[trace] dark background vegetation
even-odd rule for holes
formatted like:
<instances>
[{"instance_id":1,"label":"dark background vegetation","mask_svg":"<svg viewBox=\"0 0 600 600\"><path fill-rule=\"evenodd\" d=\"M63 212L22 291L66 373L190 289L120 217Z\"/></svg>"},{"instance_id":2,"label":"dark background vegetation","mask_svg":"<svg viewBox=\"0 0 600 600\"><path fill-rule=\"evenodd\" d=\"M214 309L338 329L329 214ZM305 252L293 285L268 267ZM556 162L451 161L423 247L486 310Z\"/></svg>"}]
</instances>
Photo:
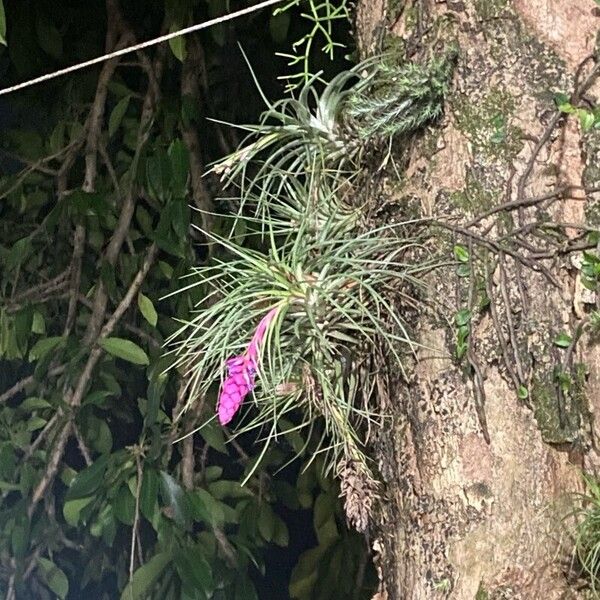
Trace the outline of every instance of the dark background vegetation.
<instances>
[{"instance_id":1,"label":"dark background vegetation","mask_svg":"<svg viewBox=\"0 0 600 600\"><path fill-rule=\"evenodd\" d=\"M203 220L192 208L212 204L217 213L224 209L219 179L199 176L211 162L236 149L241 133L208 118L234 123L255 123L264 107L238 45L242 46L268 99L284 95L284 76L298 71L276 53L285 52L311 28L303 16L308 4L302 1L277 18L268 9L188 37L185 41L126 56L109 72L103 64L0 98L0 539L0 588L6 598L356 598L369 597L370 570L365 577L365 541L346 528L335 482L323 476L318 459L310 464L310 442L303 456L281 470L304 441L296 434L271 447L245 488L239 484L262 448L251 435L236 439L213 422L181 443L173 442L211 417L217 396L197 400L178 422L174 420L187 400L180 372L169 371L163 343L202 298L192 291L163 299L182 285L180 278L207 256L204 240L190 229ZM0 83L4 87L104 53L123 35L129 44L248 5L222 0L87 1L4 0L8 44L0 47ZM332 62L315 44L310 69L332 74L348 65L341 50ZM335 39L349 44L349 21L334 22ZM107 46L107 23L120 22ZM144 99L150 98L148 113L143 115ZM182 74L193 85L182 89Z\"/></svg>"}]
</instances>

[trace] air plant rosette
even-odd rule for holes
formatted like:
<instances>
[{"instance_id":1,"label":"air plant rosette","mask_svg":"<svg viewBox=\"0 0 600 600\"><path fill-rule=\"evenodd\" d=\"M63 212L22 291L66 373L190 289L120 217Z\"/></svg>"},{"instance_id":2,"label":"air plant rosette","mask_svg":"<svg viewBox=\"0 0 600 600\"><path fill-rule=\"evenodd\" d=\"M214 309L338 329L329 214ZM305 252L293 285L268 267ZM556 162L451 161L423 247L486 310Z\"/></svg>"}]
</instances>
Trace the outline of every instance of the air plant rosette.
<instances>
[{"instance_id":1,"label":"air plant rosette","mask_svg":"<svg viewBox=\"0 0 600 600\"><path fill-rule=\"evenodd\" d=\"M202 285L206 296L193 319L174 335L176 364L187 371L189 402L206 395L215 381L221 381L216 412L222 425L235 421L237 433L255 430L263 432L265 448L281 434L283 422L294 422L294 430L306 430L308 438L321 429L317 452L326 453L325 465L339 476L348 519L358 530L365 531L378 488L367 453L371 430L382 428L384 419L378 397L390 369L402 373L407 354L415 351L404 309L420 307L424 273L435 267L422 246L418 220L368 229L361 221L360 187L369 175L360 166L360 156L372 141L397 134L383 114L386 104L405 130L439 114L437 79L427 88L422 69L380 70L378 59L372 59L337 77L319 95L311 80L297 98L270 104L259 126L246 128L256 137L213 169L239 190L239 206L232 232L242 223L246 235L227 238L203 232L223 249L219 257L193 270L194 281L189 286ZM368 90L383 90L378 113L358 110L369 99ZM392 77L407 73L419 80L416 92ZM391 87L403 92L400 109L393 103ZM235 416L250 395L249 407L239 422ZM358 135L361 123L371 131L367 136ZM417 249L422 257L419 261L409 260ZM425 109L423 119L412 113ZM381 128L371 120L376 115Z\"/></svg>"}]
</instances>

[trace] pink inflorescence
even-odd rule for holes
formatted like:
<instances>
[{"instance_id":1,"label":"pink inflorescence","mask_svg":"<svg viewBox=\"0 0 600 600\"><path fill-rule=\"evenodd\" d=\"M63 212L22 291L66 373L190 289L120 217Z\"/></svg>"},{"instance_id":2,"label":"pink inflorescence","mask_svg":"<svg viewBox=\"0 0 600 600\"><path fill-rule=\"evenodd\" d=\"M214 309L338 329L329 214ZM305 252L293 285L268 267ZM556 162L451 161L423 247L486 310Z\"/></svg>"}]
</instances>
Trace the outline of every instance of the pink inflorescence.
<instances>
[{"instance_id":1,"label":"pink inflorescence","mask_svg":"<svg viewBox=\"0 0 600 600\"><path fill-rule=\"evenodd\" d=\"M230 422L240 407L245 397L254 387L258 364L260 347L269 325L277 313L278 308L274 308L267 313L260 322L246 351L241 355L231 358L226 361L228 372L227 377L221 387L218 404L218 417L221 425L225 425Z\"/></svg>"}]
</instances>

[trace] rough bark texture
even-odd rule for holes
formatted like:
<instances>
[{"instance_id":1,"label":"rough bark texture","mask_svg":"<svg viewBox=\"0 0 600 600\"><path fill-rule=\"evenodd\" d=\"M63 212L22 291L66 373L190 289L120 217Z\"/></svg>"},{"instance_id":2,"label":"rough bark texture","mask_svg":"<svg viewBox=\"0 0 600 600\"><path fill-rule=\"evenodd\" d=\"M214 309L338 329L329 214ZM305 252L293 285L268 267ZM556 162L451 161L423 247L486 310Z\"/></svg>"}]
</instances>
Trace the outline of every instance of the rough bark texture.
<instances>
[{"instance_id":1,"label":"rough bark texture","mask_svg":"<svg viewBox=\"0 0 600 600\"><path fill-rule=\"evenodd\" d=\"M578 597L564 576L570 548L563 518L572 502L571 493L581 491L581 468L594 468L598 461L594 436L600 416L600 350L585 333L567 351L552 344L560 332L575 333L598 298L582 287L575 254L542 259L556 283L508 256L489 254L487 264L492 269L486 281L494 310L476 311L471 334L470 375L452 359L452 328L435 316L424 316L415 331L423 345L436 350L420 351L410 385L400 386L394 406L395 427L380 436L380 469L388 487L376 544L383 583L377 598L406 599L448 598L478 600L504 598L545 599ZM395 36L407 36L420 26L423 48L437 39L457 41L461 50L443 121L423 135L411 150L404 181L393 183L392 195L398 206L418 199L423 215L455 215L465 222L502 202L543 195L563 186L577 186L541 205L554 221L573 224L563 230L566 241L578 238L578 224L597 224L598 194L580 188L598 186L599 135L582 133L576 117L557 118L552 96L557 92L572 93L590 73L595 60L580 65L596 49L599 11L595 0L477 0L394 3L384 11L380 3L366 0L358 5L357 34L364 53L371 52L384 22ZM469 305L469 278L457 278L451 270L437 275L433 287L452 312ZM486 218L484 235L496 238L538 220L540 205ZM475 371L481 371L489 442L484 438ZM558 392L554 372L559 366L572 382L569 393ZM531 253L524 244L546 247L541 239L524 236L518 252ZM517 398L518 384L528 389L528 400ZM595 83L586 94L597 101L599 88ZM459 236L452 242L469 243Z\"/></svg>"}]
</instances>

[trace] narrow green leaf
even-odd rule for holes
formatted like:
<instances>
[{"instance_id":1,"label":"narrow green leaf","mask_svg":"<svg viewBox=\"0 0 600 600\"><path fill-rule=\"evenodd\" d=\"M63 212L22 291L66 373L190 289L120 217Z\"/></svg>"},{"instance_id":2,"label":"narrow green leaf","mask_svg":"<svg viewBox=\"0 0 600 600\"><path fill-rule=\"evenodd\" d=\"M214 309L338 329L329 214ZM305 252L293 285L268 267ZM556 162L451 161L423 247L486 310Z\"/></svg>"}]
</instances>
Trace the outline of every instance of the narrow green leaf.
<instances>
[{"instance_id":1,"label":"narrow green leaf","mask_svg":"<svg viewBox=\"0 0 600 600\"><path fill-rule=\"evenodd\" d=\"M152 327L156 327L158 316L157 312L151 300L141 292L138 295L138 306L143 316L146 320Z\"/></svg>"},{"instance_id":2,"label":"narrow green leaf","mask_svg":"<svg viewBox=\"0 0 600 600\"><path fill-rule=\"evenodd\" d=\"M130 102L130 96L126 96L117 103L113 109L109 118L108 131L109 137L111 137L115 134L119 127L125 115Z\"/></svg>"},{"instance_id":3,"label":"narrow green leaf","mask_svg":"<svg viewBox=\"0 0 600 600\"><path fill-rule=\"evenodd\" d=\"M2 0L0 0L0 44L6 45L6 25L5 12Z\"/></svg>"},{"instance_id":4,"label":"narrow green leaf","mask_svg":"<svg viewBox=\"0 0 600 600\"><path fill-rule=\"evenodd\" d=\"M158 474L154 469L146 468L143 473L142 483L140 491L140 510L143 516L150 521L152 521L155 511L157 503L159 484L159 478Z\"/></svg>"},{"instance_id":5,"label":"narrow green leaf","mask_svg":"<svg viewBox=\"0 0 600 600\"><path fill-rule=\"evenodd\" d=\"M116 357L138 365L149 365L149 358L142 348L129 340L115 337L109 337L99 341L100 346L108 353Z\"/></svg>"}]
</instances>

